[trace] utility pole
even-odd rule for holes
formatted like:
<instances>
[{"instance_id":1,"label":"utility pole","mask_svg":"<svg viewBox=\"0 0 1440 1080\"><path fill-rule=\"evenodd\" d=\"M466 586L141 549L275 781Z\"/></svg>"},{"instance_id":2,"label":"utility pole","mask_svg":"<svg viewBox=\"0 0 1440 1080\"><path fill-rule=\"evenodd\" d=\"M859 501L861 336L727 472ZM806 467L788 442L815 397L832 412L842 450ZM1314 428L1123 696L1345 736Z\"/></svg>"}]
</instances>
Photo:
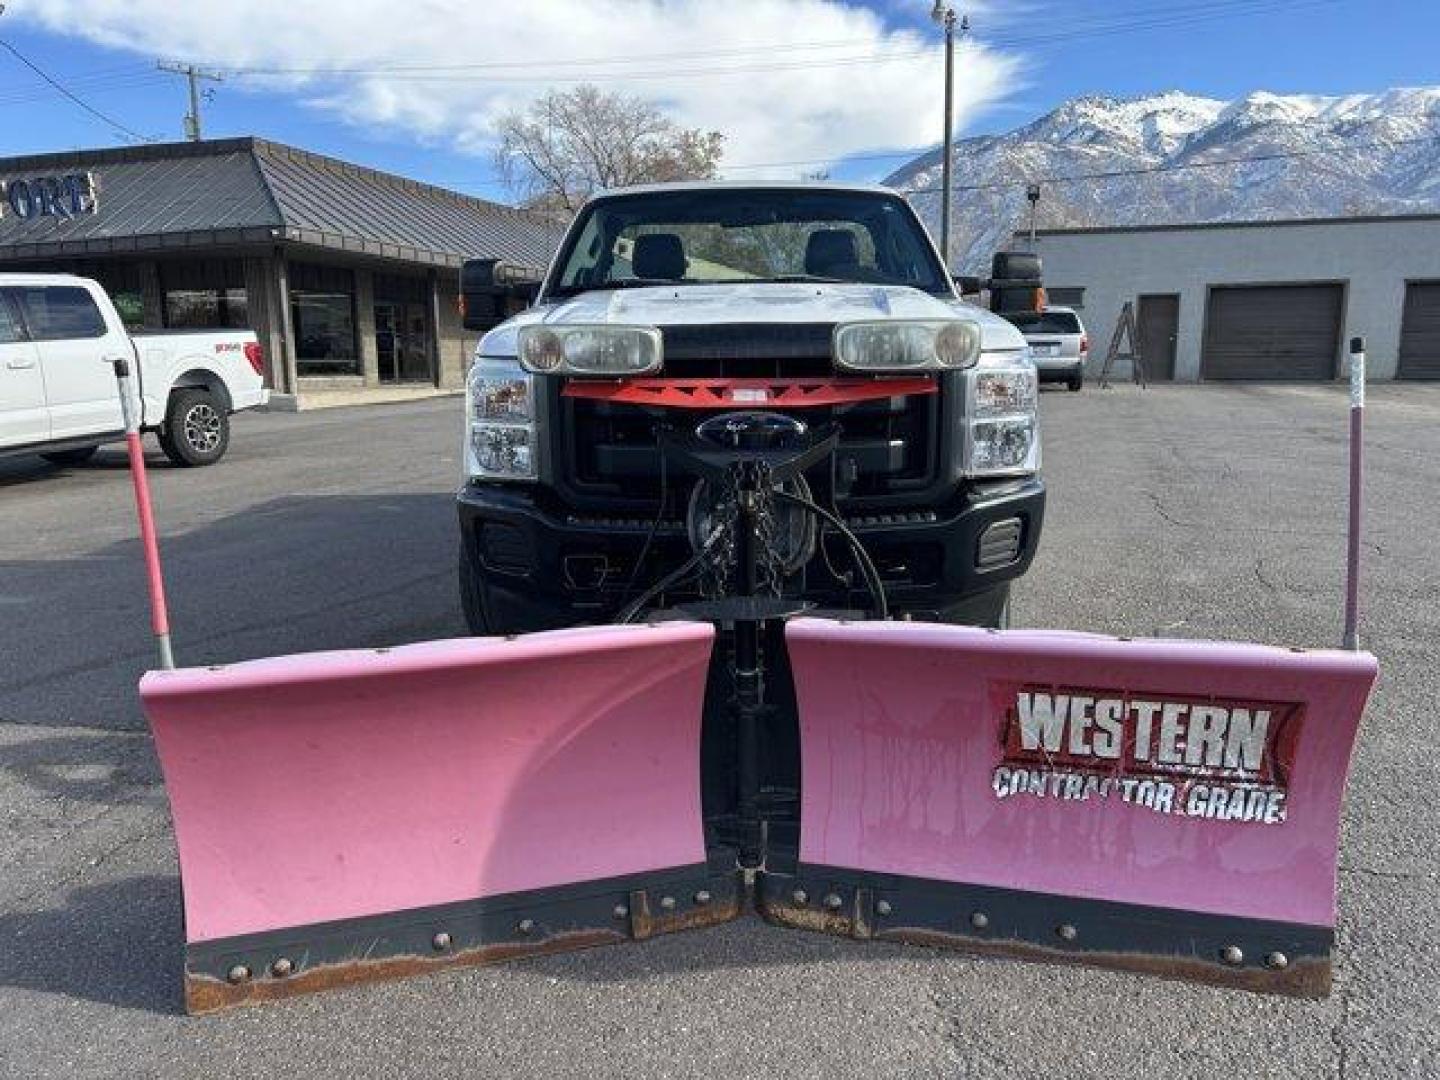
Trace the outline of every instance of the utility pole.
<instances>
[{"instance_id":1,"label":"utility pole","mask_svg":"<svg viewBox=\"0 0 1440 1080\"><path fill-rule=\"evenodd\" d=\"M199 141L203 138L198 81L202 79L217 82L223 81L223 77L220 73L204 69L191 64L160 61L156 64L159 70L169 73L183 75L187 78L189 91L190 111L184 118L186 138L191 141Z\"/></svg>"},{"instance_id":2,"label":"utility pole","mask_svg":"<svg viewBox=\"0 0 1440 1080\"><path fill-rule=\"evenodd\" d=\"M1030 206L1029 221L1029 245L1032 252L1036 250L1036 222L1038 203L1041 196L1041 186L1037 183L1032 183L1027 186L1027 198Z\"/></svg>"},{"instance_id":3,"label":"utility pole","mask_svg":"<svg viewBox=\"0 0 1440 1080\"><path fill-rule=\"evenodd\" d=\"M950 229L952 202L954 48L957 23L957 11L942 0L934 0L931 16L932 20L943 27L945 35L944 116L941 209L941 232L940 245L942 257L948 271L950 250ZM959 17L959 31L962 36L970 30L968 16Z\"/></svg>"}]
</instances>

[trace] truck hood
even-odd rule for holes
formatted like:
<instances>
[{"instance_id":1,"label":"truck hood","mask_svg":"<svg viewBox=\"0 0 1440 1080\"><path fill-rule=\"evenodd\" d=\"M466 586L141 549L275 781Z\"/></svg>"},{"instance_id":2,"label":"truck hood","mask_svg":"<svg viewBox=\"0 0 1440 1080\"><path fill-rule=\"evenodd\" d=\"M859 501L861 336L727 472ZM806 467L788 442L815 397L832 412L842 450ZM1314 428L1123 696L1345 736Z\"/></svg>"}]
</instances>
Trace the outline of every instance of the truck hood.
<instances>
[{"instance_id":1,"label":"truck hood","mask_svg":"<svg viewBox=\"0 0 1440 1080\"><path fill-rule=\"evenodd\" d=\"M953 317L960 314L981 324L985 352L1022 350L1026 340L1012 324L984 309L960 300L940 298L910 287L853 284L754 284L665 286L595 291L534 307L490 331L480 342L482 355L513 356L517 353L516 338L519 327L536 324L591 324L604 323L657 326L682 325L835 323L856 320Z\"/></svg>"}]
</instances>

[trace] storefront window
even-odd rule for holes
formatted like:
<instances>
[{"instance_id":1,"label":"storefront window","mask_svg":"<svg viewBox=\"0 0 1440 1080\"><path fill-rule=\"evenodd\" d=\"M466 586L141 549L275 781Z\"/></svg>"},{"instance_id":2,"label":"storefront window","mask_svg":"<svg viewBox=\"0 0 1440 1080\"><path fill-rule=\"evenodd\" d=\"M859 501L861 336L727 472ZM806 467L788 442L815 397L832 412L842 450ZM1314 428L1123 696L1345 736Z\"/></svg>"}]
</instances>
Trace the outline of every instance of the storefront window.
<instances>
[{"instance_id":1,"label":"storefront window","mask_svg":"<svg viewBox=\"0 0 1440 1080\"><path fill-rule=\"evenodd\" d=\"M356 336L353 274L347 270L293 263L289 266L291 311L298 375L353 375L361 372Z\"/></svg>"},{"instance_id":2,"label":"storefront window","mask_svg":"<svg viewBox=\"0 0 1440 1080\"><path fill-rule=\"evenodd\" d=\"M244 329L249 327L247 295L245 289L212 289L208 290L172 290L165 293L167 326L174 328L219 328Z\"/></svg>"},{"instance_id":3,"label":"storefront window","mask_svg":"<svg viewBox=\"0 0 1440 1080\"><path fill-rule=\"evenodd\" d=\"M250 327L247 294L244 284L243 264L237 259L225 260L191 260L161 263L160 274L166 327L180 329L246 329Z\"/></svg>"},{"instance_id":4,"label":"storefront window","mask_svg":"<svg viewBox=\"0 0 1440 1080\"><path fill-rule=\"evenodd\" d=\"M54 262L37 265L35 269L47 272L68 272L97 281L110 297L124 325L131 330L160 328L163 324L159 321L157 312L153 321L147 322L144 277L139 263L127 260L73 260L61 263Z\"/></svg>"},{"instance_id":5,"label":"storefront window","mask_svg":"<svg viewBox=\"0 0 1440 1080\"><path fill-rule=\"evenodd\" d=\"M432 359L432 334L428 312L430 283L426 278L376 274L374 278L374 315L379 378L383 382L433 382Z\"/></svg>"}]
</instances>

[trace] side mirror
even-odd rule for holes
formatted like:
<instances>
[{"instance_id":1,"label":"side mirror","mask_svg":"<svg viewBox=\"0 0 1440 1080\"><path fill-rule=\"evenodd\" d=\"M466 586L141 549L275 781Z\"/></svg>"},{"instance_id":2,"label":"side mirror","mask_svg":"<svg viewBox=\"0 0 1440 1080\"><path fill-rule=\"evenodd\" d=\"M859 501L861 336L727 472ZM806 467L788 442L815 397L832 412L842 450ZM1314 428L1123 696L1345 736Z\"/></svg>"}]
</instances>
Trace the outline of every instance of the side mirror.
<instances>
[{"instance_id":1,"label":"side mirror","mask_svg":"<svg viewBox=\"0 0 1440 1080\"><path fill-rule=\"evenodd\" d=\"M954 275L953 279L955 284L962 296L977 295L982 292L984 285L981 277L968 275Z\"/></svg>"},{"instance_id":2,"label":"side mirror","mask_svg":"<svg viewBox=\"0 0 1440 1080\"><path fill-rule=\"evenodd\" d=\"M460 308L463 326L467 330L484 332L531 306L539 293L540 281L523 269L496 259L474 259L463 262L460 273Z\"/></svg>"},{"instance_id":3,"label":"side mirror","mask_svg":"<svg viewBox=\"0 0 1440 1080\"><path fill-rule=\"evenodd\" d=\"M1039 283L1042 279L1042 264L1040 255L1030 252L995 252L992 261L992 277L1013 283L1028 282Z\"/></svg>"},{"instance_id":4,"label":"side mirror","mask_svg":"<svg viewBox=\"0 0 1440 1080\"><path fill-rule=\"evenodd\" d=\"M1046 302L1042 279L1042 263L1040 255L1029 252L996 252L992 261L992 279L990 283L990 308L996 313L1043 310Z\"/></svg>"}]
</instances>

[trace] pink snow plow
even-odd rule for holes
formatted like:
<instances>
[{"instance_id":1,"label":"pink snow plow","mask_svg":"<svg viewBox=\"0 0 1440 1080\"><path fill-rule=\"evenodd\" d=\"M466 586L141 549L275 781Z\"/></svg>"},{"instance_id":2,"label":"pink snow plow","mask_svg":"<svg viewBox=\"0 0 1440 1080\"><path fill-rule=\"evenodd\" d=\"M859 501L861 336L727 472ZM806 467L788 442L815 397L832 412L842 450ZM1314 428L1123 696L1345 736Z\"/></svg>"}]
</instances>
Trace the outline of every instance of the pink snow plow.
<instances>
[{"instance_id":1,"label":"pink snow plow","mask_svg":"<svg viewBox=\"0 0 1440 1080\"><path fill-rule=\"evenodd\" d=\"M752 910L779 926L1131 970L1268 992L1317 997L1330 989L1338 832L1350 756L1378 665L1356 649L1360 398L1352 410L1354 460L1345 651L1123 638L1034 630L986 630L889 620L885 590L863 547L840 518L808 498L803 473L830 462L839 436L776 412L734 413L658 439L675 475L694 479L691 571L713 584L706 599L665 608L666 579L646 590L609 626L260 660L212 668L151 671L140 684L175 820L186 920L185 1004L194 1013L375 979L646 938L723 922ZM824 615L786 596L777 534L803 546L824 529L848 546L872 593L872 610ZM163 603L153 531L145 532L154 594ZM145 516L143 457L131 454Z\"/></svg>"},{"instance_id":2,"label":"pink snow plow","mask_svg":"<svg viewBox=\"0 0 1440 1080\"><path fill-rule=\"evenodd\" d=\"M513 640L452 640L385 650L280 657L221 668L151 672L140 685L170 796L184 887L187 936L186 1003L191 1012L364 980L631 939L733 918L738 910L735 875L707 870L699 794L700 721L713 628L700 622L560 631Z\"/></svg>"},{"instance_id":3,"label":"pink snow plow","mask_svg":"<svg viewBox=\"0 0 1440 1080\"><path fill-rule=\"evenodd\" d=\"M902 623L849 624L799 619L789 625L787 639L798 701L802 763L799 865L789 877L767 876L760 909L778 923L842 933L1153 972L1262 990L1317 996L1329 990L1339 815L1351 749L1377 664L1366 654L1178 641L1129 641L1091 635L1027 631L998 632Z\"/></svg>"}]
</instances>

